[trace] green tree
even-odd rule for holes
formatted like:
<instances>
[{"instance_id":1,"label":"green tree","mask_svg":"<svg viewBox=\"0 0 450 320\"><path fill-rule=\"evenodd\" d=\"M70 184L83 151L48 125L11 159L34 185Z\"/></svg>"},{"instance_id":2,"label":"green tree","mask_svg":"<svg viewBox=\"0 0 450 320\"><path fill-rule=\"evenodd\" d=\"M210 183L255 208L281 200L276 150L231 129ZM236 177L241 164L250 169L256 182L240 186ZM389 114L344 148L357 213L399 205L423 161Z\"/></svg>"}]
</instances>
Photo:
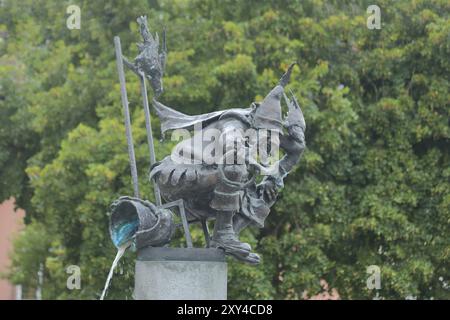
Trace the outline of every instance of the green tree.
<instances>
[{"instance_id":1,"label":"green tree","mask_svg":"<svg viewBox=\"0 0 450 320\"><path fill-rule=\"evenodd\" d=\"M16 244L11 279L34 287L38 265L44 265L44 298L98 298L115 252L107 231L109 204L120 195L131 193L131 189L118 82L112 41L114 34L121 37L124 53L129 57L136 56L139 36L135 17L147 13L152 31L167 27L169 53L163 102L187 113L196 114L229 107L246 107L254 100L260 100L273 86L291 60L299 61L290 86L298 97L307 121L307 150L298 167L288 178L285 187L264 228L246 230L243 236L263 257L263 264L256 268L230 261L229 298L297 299L320 292L320 279L324 279L345 298L373 298L377 293L384 298L450 298L447 282L450 278L450 174L449 143L450 5L444 0L380 1L382 29L369 31L366 26L368 1L218 1L81 1L81 30L67 30L66 1L11 1L5 0L0 15L0 201L13 195L27 212L28 225ZM127 81L142 194L152 200L152 188L146 177L148 170L147 147L137 79L128 75ZM122 263L123 273L114 277L108 298L131 298L134 253L129 252ZM65 267L73 264L81 266L81 290L67 290ZM381 270L381 289L377 291L366 288L366 267L377 264ZM158 160L169 153L171 144L156 142ZM196 228L193 236L197 244L201 243L201 232ZM158 139L158 120L154 119L155 134Z\"/></svg>"}]
</instances>

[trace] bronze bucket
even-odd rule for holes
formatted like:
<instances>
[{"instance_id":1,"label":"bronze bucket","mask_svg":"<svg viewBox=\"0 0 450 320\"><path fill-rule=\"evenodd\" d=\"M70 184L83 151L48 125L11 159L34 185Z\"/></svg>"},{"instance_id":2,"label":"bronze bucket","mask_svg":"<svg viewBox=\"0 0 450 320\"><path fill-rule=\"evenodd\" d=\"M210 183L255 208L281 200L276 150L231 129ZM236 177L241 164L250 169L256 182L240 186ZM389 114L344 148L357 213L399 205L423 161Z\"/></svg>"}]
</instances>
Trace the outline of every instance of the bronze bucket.
<instances>
[{"instance_id":1,"label":"bronze bucket","mask_svg":"<svg viewBox=\"0 0 450 320\"><path fill-rule=\"evenodd\" d=\"M153 203L141 199L124 196L113 202L111 209L109 229L111 238L115 246L119 247L132 240L136 248L139 249L150 246L163 246L171 241L175 228L172 211L156 207Z\"/></svg>"}]
</instances>

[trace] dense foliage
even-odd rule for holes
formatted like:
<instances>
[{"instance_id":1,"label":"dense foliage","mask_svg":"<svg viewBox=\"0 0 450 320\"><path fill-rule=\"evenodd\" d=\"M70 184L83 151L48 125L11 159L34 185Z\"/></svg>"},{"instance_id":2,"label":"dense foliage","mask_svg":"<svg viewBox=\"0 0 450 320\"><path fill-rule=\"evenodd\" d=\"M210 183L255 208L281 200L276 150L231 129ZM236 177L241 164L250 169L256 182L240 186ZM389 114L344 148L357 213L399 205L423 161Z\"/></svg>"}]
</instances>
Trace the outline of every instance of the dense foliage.
<instances>
[{"instance_id":1,"label":"dense foliage","mask_svg":"<svg viewBox=\"0 0 450 320\"><path fill-rule=\"evenodd\" d=\"M366 26L368 1L305 1L159 0L77 1L81 8L81 30L68 30L66 8L73 1L0 1L0 201L14 195L19 206L27 210L27 227L15 244L12 281L35 287L39 265L44 268L43 297L53 299L77 298L98 299L115 252L107 230L109 204L120 195L132 193L112 38L115 34L121 37L124 54L130 57L136 56L139 37L135 17L146 13L153 32L167 28L169 53L162 102L185 113L197 114L222 108L244 107L268 93L291 60L299 61L290 86L298 97L307 121L307 149L301 162L288 179L285 187L264 228L247 230L243 235L263 256L263 263L257 268L229 261L229 298L298 299L321 291L320 280L324 279L344 298L407 298L450 298L450 292L445 282L450 280L450 162L449 145L450 3L444 0L374 1L381 9L381 30L369 30ZM128 75L127 80L141 188L150 201L153 196L147 177L148 161L143 112L136 77ZM129 252L121 265L122 272L115 275L108 298L131 298L134 253ZM381 269L381 290L368 290L366 267L377 264ZM81 290L66 289L68 265L79 265L81 269ZM159 160L170 151L170 143L155 141ZM201 232L194 230L194 239L201 245ZM158 120L154 117L154 132L158 135Z\"/></svg>"}]
</instances>

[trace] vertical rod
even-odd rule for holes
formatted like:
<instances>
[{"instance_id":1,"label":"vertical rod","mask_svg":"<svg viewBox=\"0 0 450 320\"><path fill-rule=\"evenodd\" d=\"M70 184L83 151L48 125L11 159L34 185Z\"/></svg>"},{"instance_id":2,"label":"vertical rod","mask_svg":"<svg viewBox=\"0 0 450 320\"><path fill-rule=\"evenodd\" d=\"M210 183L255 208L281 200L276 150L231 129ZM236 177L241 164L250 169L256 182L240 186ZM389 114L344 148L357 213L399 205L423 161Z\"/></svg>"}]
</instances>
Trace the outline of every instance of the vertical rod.
<instances>
[{"instance_id":1,"label":"vertical rod","mask_svg":"<svg viewBox=\"0 0 450 320\"><path fill-rule=\"evenodd\" d=\"M206 219L202 219L201 221L203 233L204 233L206 248L209 248L210 246L210 235L207 221Z\"/></svg>"},{"instance_id":2,"label":"vertical rod","mask_svg":"<svg viewBox=\"0 0 450 320\"><path fill-rule=\"evenodd\" d=\"M151 121L151 117L149 109L148 99L147 92L146 83L144 74L140 71L140 77L141 93L143 101L145 117L145 120L147 135L148 144L150 157L150 163L152 166L156 162L154 145L152 132ZM154 181L153 186L156 204L157 206L161 206L162 202L161 201L161 197L159 187Z\"/></svg>"},{"instance_id":3,"label":"vertical rod","mask_svg":"<svg viewBox=\"0 0 450 320\"><path fill-rule=\"evenodd\" d=\"M181 199L175 201L167 203L161 206L161 208L166 209L171 208L175 206L178 206L184 232L187 245L187 248L193 248L192 239L189 228L189 224L187 220L186 213L184 205L184 201Z\"/></svg>"},{"instance_id":4,"label":"vertical rod","mask_svg":"<svg viewBox=\"0 0 450 320\"><path fill-rule=\"evenodd\" d=\"M117 67L118 71L120 84L121 88L121 97L124 113L126 134L128 149L130 164L131 173L134 191L134 196L139 198L139 189L138 182L137 169L134 149L129 109L126 88L124 71L123 66L123 59L121 47L120 38L115 35L114 39Z\"/></svg>"},{"instance_id":5,"label":"vertical rod","mask_svg":"<svg viewBox=\"0 0 450 320\"><path fill-rule=\"evenodd\" d=\"M180 214L184 230L185 234L186 241L187 245L187 248L191 248L193 247L192 240L189 229L189 225L187 219L185 211L184 203L182 199L181 199L179 200L178 201L178 207L179 205Z\"/></svg>"}]
</instances>

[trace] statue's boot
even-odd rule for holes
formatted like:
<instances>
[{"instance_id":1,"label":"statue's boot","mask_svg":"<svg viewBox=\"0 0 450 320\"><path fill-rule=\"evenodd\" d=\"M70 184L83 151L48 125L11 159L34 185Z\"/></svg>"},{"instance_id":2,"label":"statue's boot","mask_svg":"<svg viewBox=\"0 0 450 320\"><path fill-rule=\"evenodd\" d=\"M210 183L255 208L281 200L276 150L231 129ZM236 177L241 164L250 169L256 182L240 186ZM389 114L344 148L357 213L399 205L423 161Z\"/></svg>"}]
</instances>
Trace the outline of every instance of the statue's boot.
<instances>
[{"instance_id":1,"label":"statue's boot","mask_svg":"<svg viewBox=\"0 0 450 320\"><path fill-rule=\"evenodd\" d=\"M220 248L224 249L226 253L232 254L247 255L251 252L251 246L247 243L239 241L236 237L234 233L231 228L231 232L218 232L214 234L210 242L210 247L216 248Z\"/></svg>"},{"instance_id":2,"label":"statue's boot","mask_svg":"<svg viewBox=\"0 0 450 320\"><path fill-rule=\"evenodd\" d=\"M216 248L220 248L224 249L226 253L232 254L247 255L251 252L251 246L247 243L239 241L233 229L233 218L234 212L225 211L217 214L214 230L213 236L210 242L210 247Z\"/></svg>"},{"instance_id":3,"label":"statue's boot","mask_svg":"<svg viewBox=\"0 0 450 320\"><path fill-rule=\"evenodd\" d=\"M233 254L230 253L233 257L240 261L254 265L258 265L259 264L261 260L259 255L255 253L251 252L247 255Z\"/></svg>"}]
</instances>

